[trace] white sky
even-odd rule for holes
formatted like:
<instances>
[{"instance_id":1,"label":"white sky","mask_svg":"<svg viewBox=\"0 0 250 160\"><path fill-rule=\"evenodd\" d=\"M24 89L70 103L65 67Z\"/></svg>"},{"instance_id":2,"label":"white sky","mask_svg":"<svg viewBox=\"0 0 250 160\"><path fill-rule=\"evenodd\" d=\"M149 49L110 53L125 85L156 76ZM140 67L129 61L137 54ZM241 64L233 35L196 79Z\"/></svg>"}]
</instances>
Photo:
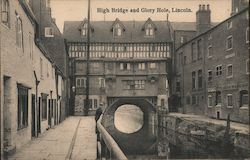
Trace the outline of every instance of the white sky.
<instances>
[{"instance_id":1,"label":"white sky","mask_svg":"<svg viewBox=\"0 0 250 160\"><path fill-rule=\"evenodd\" d=\"M123 8L127 9L138 8L146 8L150 9L163 8L171 9L172 8L190 8L193 12L169 13L169 20L172 21L194 22L196 19L196 12L198 9L199 4L210 4L212 22L219 22L229 17L231 10L231 0L91 0L91 20L115 20L115 18L119 18L121 20L145 20L149 17L153 20L166 20L167 13L138 13L125 13L127 14L119 13L107 13L105 14L97 12L97 8L109 8L107 9L116 8ZM51 0L52 16L56 19L56 23L62 32L63 28L64 21L78 21L82 20L87 17L87 4L88 0Z\"/></svg>"}]
</instances>

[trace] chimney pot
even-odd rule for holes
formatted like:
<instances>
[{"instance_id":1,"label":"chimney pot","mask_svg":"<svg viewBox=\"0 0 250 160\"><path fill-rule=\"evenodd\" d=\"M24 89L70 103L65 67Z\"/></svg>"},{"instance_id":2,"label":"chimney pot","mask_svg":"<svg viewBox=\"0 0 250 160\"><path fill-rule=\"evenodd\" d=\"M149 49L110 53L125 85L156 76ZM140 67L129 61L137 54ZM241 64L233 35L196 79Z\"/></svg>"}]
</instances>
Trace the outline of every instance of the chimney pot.
<instances>
[{"instance_id":1,"label":"chimney pot","mask_svg":"<svg viewBox=\"0 0 250 160\"><path fill-rule=\"evenodd\" d=\"M199 6L199 10L201 10L201 3Z\"/></svg>"},{"instance_id":2,"label":"chimney pot","mask_svg":"<svg viewBox=\"0 0 250 160\"><path fill-rule=\"evenodd\" d=\"M210 5L208 3L207 8L207 10L210 10Z\"/></svg>"}]
</instances>

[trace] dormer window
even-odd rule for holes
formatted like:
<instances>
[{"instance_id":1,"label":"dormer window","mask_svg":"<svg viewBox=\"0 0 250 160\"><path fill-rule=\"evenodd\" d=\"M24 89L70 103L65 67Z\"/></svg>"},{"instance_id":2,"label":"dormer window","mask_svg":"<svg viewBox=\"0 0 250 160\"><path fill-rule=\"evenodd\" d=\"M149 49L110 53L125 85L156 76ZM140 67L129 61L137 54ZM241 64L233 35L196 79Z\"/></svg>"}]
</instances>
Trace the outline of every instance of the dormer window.
<instances>
[{"instance_id":1,"label":"dormer window","mask_svg":"<svg viewBox=\"0 0 250 160\"><path fill-rule=\"evenodd\" d=\"M152 25L153 24L148 24L145 29L145 32L146 36L153 36L154 34L154 29Z\"/></svg>"},{"instance_id":2,"label":"dormer window","mask_svg":"<svg viewBox=\"0 0 250 160\"><path fill-rule=\"evenodd\" d=\"M121 36L122 34L122 29L121 25L117 23L114 27L113 30L113 35L116 36Z\"/></svg>"},{"instance_id":3,"label":"dormer window","mask_svg":"<svg viewBox=\"0 0 250 160\"><path fill-rule=\"evenodd\" d=\"M88 31L88 25L89 24L85 23L82 28L81 32L82 36L86 36Z\"/></svg>"}]
</instances>

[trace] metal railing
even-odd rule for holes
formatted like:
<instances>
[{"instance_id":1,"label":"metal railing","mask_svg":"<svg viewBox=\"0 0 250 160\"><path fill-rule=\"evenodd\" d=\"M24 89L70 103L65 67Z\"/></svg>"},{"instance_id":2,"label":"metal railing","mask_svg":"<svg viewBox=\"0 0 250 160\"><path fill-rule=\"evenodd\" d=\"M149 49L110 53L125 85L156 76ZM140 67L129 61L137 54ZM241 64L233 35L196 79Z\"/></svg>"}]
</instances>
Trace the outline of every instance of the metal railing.
<instances>
[{"instance_id":1,"label":"metal railing","mask_svg":"<svg viewBox=\"0 0 250 160\"><path fill-rule=\"evenodd\" d=\"M128 159L120 148L116 142L113 138L107 131L103 126L101 123L102 115L97 122L97 128L99 132L99 134L97 134L99 141L97 141L97 149L98 159L106 158L109 159L126 160Z\"/></svg>"}]
</instances>

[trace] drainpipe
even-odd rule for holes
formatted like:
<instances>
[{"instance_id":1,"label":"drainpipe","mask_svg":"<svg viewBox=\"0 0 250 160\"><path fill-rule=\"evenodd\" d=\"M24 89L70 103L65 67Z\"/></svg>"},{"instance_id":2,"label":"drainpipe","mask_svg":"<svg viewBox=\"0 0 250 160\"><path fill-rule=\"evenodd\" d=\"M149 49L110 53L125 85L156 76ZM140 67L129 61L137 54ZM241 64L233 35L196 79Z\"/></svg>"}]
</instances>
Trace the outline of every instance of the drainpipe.
<instances>
[{"instance_id":1,"label":"drainpipe","mask_svg":"<svg viewBox=\"0 0 250 160\"><path fill-rule=\"evenodd\" d=\"M35 136L38 137L38 131L37 124L39 123L38 120L38 116L41 116L36 114L39 113L38 108L39 104L38 103L38 86L40 82L37 78L36 72L34 71L33 70L35 78L35 84L36 86L35 91L36 89L35 93L36 91L35 96L36 96L35 103L36 104L35 107L36 112L35 121L36 122L35 129Z\"/></svg>"}]
</instances>

